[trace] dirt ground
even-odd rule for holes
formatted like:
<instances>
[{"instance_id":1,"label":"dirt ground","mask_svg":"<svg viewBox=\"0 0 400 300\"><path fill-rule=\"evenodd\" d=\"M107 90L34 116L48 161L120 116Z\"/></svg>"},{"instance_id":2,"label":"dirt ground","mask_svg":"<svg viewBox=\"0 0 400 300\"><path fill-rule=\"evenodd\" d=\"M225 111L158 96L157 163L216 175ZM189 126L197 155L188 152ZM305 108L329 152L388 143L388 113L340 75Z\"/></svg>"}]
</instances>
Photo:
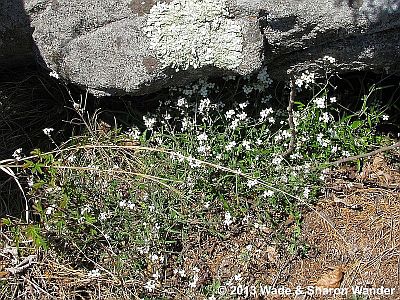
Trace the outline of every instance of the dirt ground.
<instances>
[{"instance_id":1,"label":"dirt ground","mask_svg":"<svg viewBox=\"0 0 400 300\"><path fill-rule=\"evenodd\" d=\"M243 286L255 286L257 295L249 293L249 299L369 299L400 299L400 186L399 153L391 153L394 162L397 158L397 164L389 161L382 155L378 155L367 161L359 173L355 167L343 166L331 172L327 179L325 193L317 205L304 215L304 222L302 234L303 241L310 246L304 258L296 258L289 255L280 255L277 251L278 247L256 232L246 232L221 246L214 246L213 254L208 263L212 276L227 279L240 272L243 278L249 279ZM233 287L228 286L222 291L228 295L225 299L246 298L246 291L236 289L239 282L233 282ZM279 295L270 294L261 296L259 284L290 289L291 295L283 296L284 290L276 291ZM253 245L257 254L247 260L243 258L244 248L249 244ZM296 295L296 289L303 292L308 291L308 295ZM242 297L237 297L239 291Z\"/></svg>"}]
</instances>

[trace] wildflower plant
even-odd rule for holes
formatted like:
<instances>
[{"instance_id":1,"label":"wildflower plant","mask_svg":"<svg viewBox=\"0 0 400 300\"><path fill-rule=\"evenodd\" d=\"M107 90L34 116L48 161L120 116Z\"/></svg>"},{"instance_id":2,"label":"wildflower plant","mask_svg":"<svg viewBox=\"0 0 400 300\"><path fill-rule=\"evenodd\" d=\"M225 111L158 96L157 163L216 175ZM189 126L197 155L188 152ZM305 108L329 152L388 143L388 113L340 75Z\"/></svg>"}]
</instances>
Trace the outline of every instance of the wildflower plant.
<instances>
[{"instance_id":1,"label":"wildflower plant","mask_svg":"<svg viewBox=\"0 0 400 300\"><path fill-rule=\"evenodd\" d=\"M288 124L288 113L271 94L271 80L265 67L257 75L241 77L228 76L220 80L202 79L184 87L172 87L154 111L143 116L142 122L127 129L116 128L106 132L99 130L94 122L83 120L89 126L87 135L74 137L50 156L36 151L36 158L28 160L25 167L32 183L31 195L35 210L42 222L42 236L76 254L75 258L85 265L91 265L87 272L93 277L101 277L104 271L144 283L137 289L142 297L172 292L177 281L189 293L200 292L208 283L201 283L198 267L191 269L185 265L185 251L186 243L200 236L213 236L224 240L241 230L251 229L271 240L279 240L281 248L298 251L302 211L315 202L327 172L326 163L345 156L359 154L377 141L372 134L376 125L385 116L370 102L373 92L363 98L361 111L345 114L327 85L316 93L309 102L296 99L296 108L293 113L296 136L295 148L288 156L284 155L293 137ZM307 74L299 78L306 81L303 88L313 85L315 75ZM286 231L282 225L289 219L294 220L294 230ZM233 279L242 282L246 279L239 273ZM86 118L79 106L78 115ZM176 270L167 275L166 269Z\"/></svg>"}]
</instances>

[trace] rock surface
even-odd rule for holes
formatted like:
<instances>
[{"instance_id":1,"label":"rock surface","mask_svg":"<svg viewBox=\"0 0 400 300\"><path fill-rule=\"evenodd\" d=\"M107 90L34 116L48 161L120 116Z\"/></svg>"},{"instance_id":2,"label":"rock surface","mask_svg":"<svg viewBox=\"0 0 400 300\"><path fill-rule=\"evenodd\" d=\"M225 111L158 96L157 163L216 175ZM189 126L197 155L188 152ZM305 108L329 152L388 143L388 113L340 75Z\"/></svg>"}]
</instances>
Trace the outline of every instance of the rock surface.
<instances>
[{"instance_id":1,"label":"rock surface","mask_svg":"<svg viewBox=\"0 0 400 300\"><path fill-rule=\"evenodd\" d=\"M322 57L327 56L335 57L335 62L330 66L341 71L370 70L381 72L386 69L400 69L400 0L169 0L24 0L26 14L31 18L31 25L34 29L33 37L43 65L59 74L61 78L90 89L96 95L108 95L129 94L136 95L150 93L170 85L182 84L202 76L229 74L247 74L259 69L263 63L267 65L272 76L278 79L286 79L288 69L298 73L308 69L314 70L324 63ZM7 3L14 0L2 0Z\"/></svg>"},{"instance_id":2,"label":"rock surface","mask_svg":"<svg viewBox=\"0 0 400 300\"><path fill-rule=\"evenodd\" d=\"M324 64L323 57L328 56L335 58L336 62L330 66L341 72L364 70L371 70L381 73L390 71L400 70L400 0L297 0L293 1L273 0L268 2L268 6L260 6L260 22L265 40L265 61L274 77L282 77L289 68L298 73L307 69L315 70Z\"/></svg>"},{"instance_id":3,"label":"rock surface","mask_svg":"<svg viewBox=\"0 0 400 300\"><path fill-rule=\"evenodd\" d=\"M225 6L215 4L225 1L209 1L201 8L201 4L189 14L184 15L191 1L176 11L181 17L173 22L164 17L165 24L152 24L150 18L156 23L161 14L160 10L168 11L168 2L155 5L157 1L126 0L122 1L110 0L99 1L95 0L56 0L50 1L32 0L26 2L26 11L31 17L32 25L35 29L33 36L41 54L44 63L63 78L67 79L81 86L88 87L94 94L143 94L152 92L172 84L183 84L198 77L213 74L222 74L223 70L234 69L236 73L245 74L253 71L261 66L260 54L262 46L262 37L254 20L250 21L243 18L232 19ZM226 40L227 47L241 46L239 50L232 49L241 56L235 60L236 66L229 66L229 60L222 64L214 64L215 53L210 54L211 59L209 63L202 50L210 46L206 42L219 35L211 34L215 32L223 37L223 31L217 28L209 28L214 21L216 27L221 25L225 30L231 25L240 26L240 35L237 41ZM170 46L165 48L174 38L184 40L194 51L188 59L199 58L199 65L184 66L182 62L184 58L177 58L182 51ZM195 36L187 34L195 31L194 25L190 32L185 30L193 24L200 26L203 31ZM167 41L163 40L156 44L163 34L171 34ZM220 57L230 57L223 54L221 49L211 49L215 52L221 50ZM200 13L200 9L211 11L209 15ZM152 25L155 33L152 37L149 29ZM175 33L171 33L173 24L177 27ZM177 65L169 64L176 58ZM177 6L174 0L169 4ZM167 28L163 33L162 26ZM248 59L240 59L246 55ZM253 43L254 38L259 43ZM198 38L204 37L204 41Z\"/></svg>"}]
</instances>

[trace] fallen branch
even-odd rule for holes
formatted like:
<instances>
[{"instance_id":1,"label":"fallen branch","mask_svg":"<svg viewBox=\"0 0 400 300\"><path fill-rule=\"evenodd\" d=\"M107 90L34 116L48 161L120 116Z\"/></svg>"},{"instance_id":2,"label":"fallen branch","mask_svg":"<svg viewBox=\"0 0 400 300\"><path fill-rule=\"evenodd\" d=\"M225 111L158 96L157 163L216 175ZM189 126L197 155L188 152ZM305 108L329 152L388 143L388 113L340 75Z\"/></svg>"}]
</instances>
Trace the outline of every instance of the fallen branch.
<instances>
[{"instance_id":1,"label":"fallen branch","mask_svg":"<svg viewBox=\"0 0 400 300\"><path fill-rule=\"evenodd\" d=\"M30 255L27 257L15 267L7 268L5 270L10 273L14 275L18 273L20 273L27 269L33 264L35 263L36 255Z\"/></svg>"},{"instance_id":2,"label":"fallen branch","mask_svg":"<svg viewBox=\"0 0 400 300\"><path fill-rule=\"evenodd\" d=\"M289 99L289 103L287 108L288 114L288 121L291 132L291 137L288 149L284 152L282 156L286 157L292 153L295 147L296 137L296 132L293 117L293 109L296 92L295 79L293 74L291 74L290 77L290 87L291 89Z\"/></svg>"},{"instance_id":3,"label":"fallen branch","mask_svg":"<svg viewBox=\"0 0 400 300\"><path fill-rule=\"evenodd\" d=\"M378 149L367 153L349 157L343 158L334 162L328 163L328 165L338 165L343 163L357 160L363 158L376 155L377 154L391 150L396 149L394 148L400 147L400 142L398 142L390 146L388 146L382 147Z\"/></svg>"}]
</instances>

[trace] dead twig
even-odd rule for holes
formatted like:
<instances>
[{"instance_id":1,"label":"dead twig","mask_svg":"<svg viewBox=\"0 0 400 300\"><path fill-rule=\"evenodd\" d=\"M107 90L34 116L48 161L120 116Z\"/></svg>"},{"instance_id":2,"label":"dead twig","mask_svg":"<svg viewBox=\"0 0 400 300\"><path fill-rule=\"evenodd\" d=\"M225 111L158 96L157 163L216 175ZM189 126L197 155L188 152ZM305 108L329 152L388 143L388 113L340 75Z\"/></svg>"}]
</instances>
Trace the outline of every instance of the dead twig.
<instances>
[{"instance_id":1,"label":"dead twig","mask_svg":"<svg viewBox=\"0 0 400 300\"><path fill-rule=\"evenodd\" d=\"M22 262L17 265L17 266L9 268L6 268L6 271L14 275L22 272L29 268L31 265L35 263L36 255L29 255L29 256L25 258Z\"/></svg>"},{"instance_id":2,"label":"dead twig","mask_svg":"<svg viewBox=\"0 0 400 300\"><path fill-rule=\"evenodd\" d=\"M331 162L327 164L329 165L338 165L347 162L354 161L359 159L364 158L371 156L373 156L380 153L392 150L398 147L400 147L400 142L398 142L394 144L389 146L382 147L378 149L367 153L349 157L343 158L334 162Z\"/></svg>"}]
</instances>

